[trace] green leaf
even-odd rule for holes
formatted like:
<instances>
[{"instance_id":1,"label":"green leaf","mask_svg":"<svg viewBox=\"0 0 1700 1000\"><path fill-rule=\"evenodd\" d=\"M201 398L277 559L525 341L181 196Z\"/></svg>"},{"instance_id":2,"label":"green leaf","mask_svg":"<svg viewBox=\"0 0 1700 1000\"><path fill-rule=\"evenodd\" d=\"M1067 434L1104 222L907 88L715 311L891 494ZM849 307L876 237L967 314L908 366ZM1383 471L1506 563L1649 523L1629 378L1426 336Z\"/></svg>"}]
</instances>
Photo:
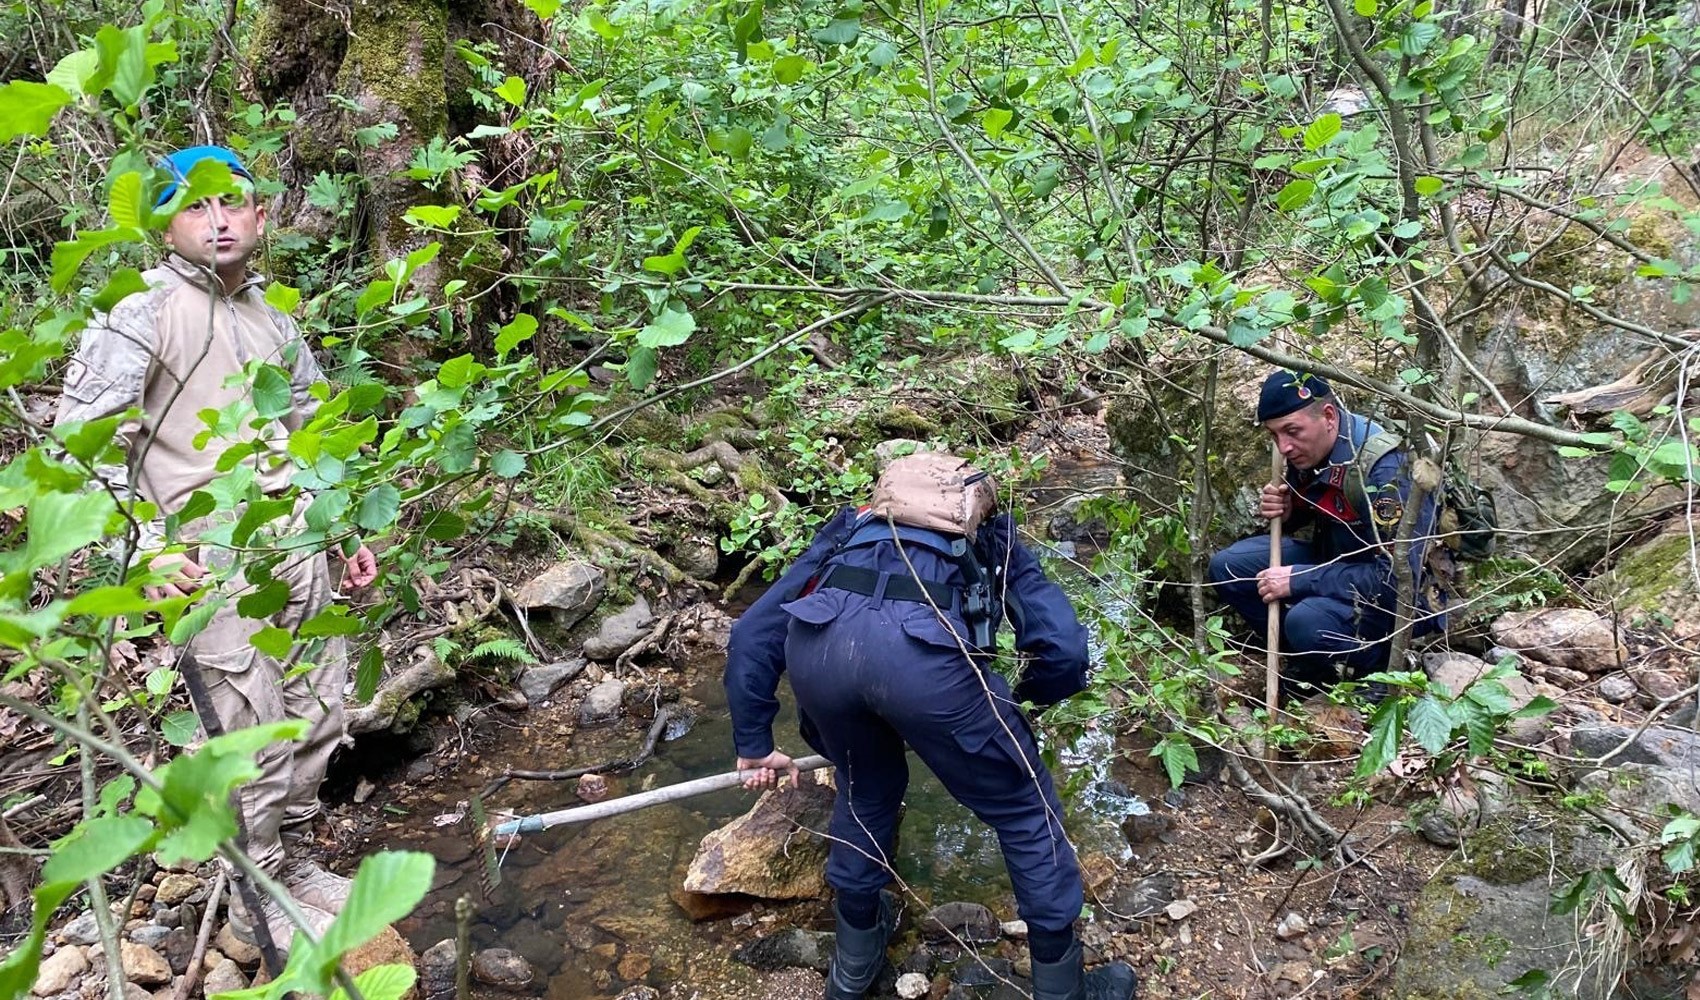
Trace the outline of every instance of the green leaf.
<instances>
[{"instance_id":1,"label":"green leaf","mask_svg":"<svg viewBox=\"0 0 1700 1000\"><path fill-rule=\"evenodd\" d=\"M523 0L525 7L537 15L541 20L546 22L551 20L562 5L562 0Z\"/></svg>"},{"instance_id":2,"label":"green leaf","mask_svg":"<svg viewBox=\"0 0 1700 1000\"><path fill-rule=\"evenodd\" d=\"M1421 223L1415 220L1406 220L1394 226L1391 231L1392 235L1400 239L1409 240L1418 236L1421 231Z\"/></svg>"},{"instance_id":3,"label":"green leaf","mask_svg":"<svg viewBox=\"0 0 1700 1000\"><path fill-rule=\"evenodd\" d=\"M64 839L54 844L52 853L41 872L42 882L49 884L60 883L77 885L105 874L130 858L148 839L154 831L153 824L142 816L126 815L92 819L80 824Z\"/></svg>"},{"instance_id":4,"label":"green leaf","mask_svg":"<svg viewBox=\"0 0 1700 1000\"><path fill-rule=\"evenodd\" d=\"M862 221L877 222L899 221L909 215L911 210L909 205L906 201L899 199L879 202L862 217Z\"/></svg>"},{"instance_id":5,"label":"green leaf","mask_svg":"<svg viewBox=\"0 0 1700 1000\"><path fill-rule=\"evenodd\" d=\"M103 537L108 520L114 509L112 499L104 492L74 494L56 493L39 494L29 502L26 517L27 540L24 549L21 569L26 573L55 563L65 556Z\"/></svg>"},{"instance_id":6,"label":"green leaf","mask_svg":"<svg viewBox=\"0 0 1700 1000\"><path fill-rule=\"evenodd\" d=\"M168 744L177 747L184 747L194 740L199 730L199 720L193 711L182 710L167 714L161 721L161 733Z\"/></svg>"},{"instance_id":7,"label":"green leaf","mask_svg":"<svg viewBox=\"0 0 1700 1000\"><path fill-rule=\"evenodd\" d=\"M1432 755L1438 755L1449 743L1453 727L1451 718L1443 704L1432 696L1424 696L1411 707L1408 723L1412 736L1423 749Z\"/></svg>"},{"instance_id":8,"label":"green leaf","mask_svg":"<svg viewBox=\"0 0 1700 1000\"><path fill-rule=\"evenodd\" d=\"M74 97L90 93L89 85L99 71L100 56L97 51L91 48L78 50L63 57L46 76L46 83L60 87ZM6 100L0 97L0 107Z\"/></svg>"},{"instance_id":9,"label":"green leaf","mask_svg":"<svg viewBox=\"0 0 1700 1000\"><path fill-rule=\"evenodd\" d=\"M516 478L524 473L526 466L525 457L510 449L503 449L491 457L489 461L489 467L492 472L499 477L509 479Z\"/></svg>"},{"instance_id":10,"label":"green leaf","mask_svg":"<svg viewBox=\"0 0 1700 1000\"><path fill-rule=\"evenodd\" d=\"M1413 186L1417 194L1426 197L1433 197L1441 193L1445 185L1441 178L1430 175L1416 177Z\"/></svg>"},{"instance_id":11,"label":"green leaf","mask_svg":"<svg viewBox=\"0 0 1700 1000\"><path fill-rule=\"evenodd\" d=\"M144 181L141 172L132 170L122 174L115 179L108 197L108 213L116 226L139 229L145 227L149 211L145 204L144 193Z\"/></svg>"},{"instance_id":12,"label":"green leaf","mask_svg":"<svg viewBox=\"0 0 1700 1000\"><path fill-rule=\"evenodd\" d=\"M144 596L132 588L124 586L103 586L83 593L72 599L66 608L66 616L89 614L104 617L146 611L151 605Z\"/></svg>"},{"instance_id":13,"label":"green leaf","mask_svg":"<svg viewBox=\"0 0 1700 1000\"><path fill-rule=\"evenodd\" d=\"M388 926L408 915L430 889L436 860L428 853L385 851L367 857L361 862L349 891L348 899L314 951L311 973L317 983L327 983L340 957L374 937ZM322 987L311 992L326 992Z\"/></svg>"},{"instance_id":14,"label":"green leaf","mask_svg":"<svg viewBox=\"0 0 1700 1000\"><path fill-rule=\"evenodd\" d=\"M1374 17L1378 9L1378 0L1354 0L1354 9L1356 13L1363 17L1367 18Z\"/></svg>"},{"instance_id":15,"label":"green leaf","mask_svg":"<svg viewBox=\"0 0 1700 1000\"><path fill-rule=\"evenodd\" d=\"M404 220L427 228L445 229L451 226L458 218L462 210L460 206L452 205L416 205L409 208L403 215Z\"/></svg>"},{"instance_id":16,"label":"green leaf","mask_svg":"<svg viewBox=\"0 0 1700 1000\"><path fill-rule=\"evenodd\" d=\"M289 584L281 579L274 579L257 589L238 598L237 607L240 617L251 619L265 619L280 611L287 605L291 592Z\"/></svg>"},{"instance_id":17,"label":"green leaf","mask_svg":"<svg viewBox=\"0 0 1700 1000\"><path fill-rule=\"evenodd\" d=\"M495 94L514 107L519 107L523 105L527 94L527 89L525 81L519 77L510 75L498 86L494 90Z\"/></svg>"},{"instance_id":18,"label":"green leaf","mask_svg":"<svg viewBox=\"0 0 1700 1000\"><path fill-rule=\"evenodd\" d=\"M364 619L350 614L348 608L340 605L333 605L302 623L298 631L300 637L306 639L344 636L361 633L366 627Z\"/></svg>"},{"instance_id":19,"label":"green leaf","mask_svg":"<svg viewBox=\"0 0 1700 1000\"><path fill-rule=\"evenodd\" d=\"M1396 757L1407 709L1407 699L1403 697L1388 697L1377 707L1370 721L1370 734L1356 770L1357 777L1368 777L1386 768Z\"/></svg>"},{"instance_id":20,"label":"green leaf","mask_svg":"<svg viewBox=\"0 0 1700 1000\"><path fill-rule=\"evenodd\" d=\"M998 140L1013 119L1013 110L1006 108L993 107L984 112L981 118L981 124L988 137L994 141Z\"/></svg>"},{"instance_id":21,"label":"green leaf","mask_svg":"<svg viewBox=\"0 0 1700 1000\"><path fill-rule=\"evenodd\" d=\"M1305 130L1303 141L1306 151L1318 151L1341 132L1342 120L1338 113L1331 112L1321 116Z\"/></svg>"},{"instance_id":22,"label":"green leaf","mask_svg":"<svg viewBox=\"0 0 1700 1000\"><path fill-rule=\"evenodd\" d=\"M51 256L52 275L49 283L55 291L63 293L69 290L84 262L91 253L100 248L121 242L143 242L146 235L137 229L119 228L82 233L73 241L56 243Z\"/></svg>"},{"instance_id":23,"label":"green leaf","mask_svg":"<svg viewBox=\"0 0 1700 1000\"><path fill-rule=\"evenodd\" d=\"M790 54L776 59L772 65L772 72L777 82L786 85L794 84L802 77L810 62L804 56L797 54Z\"/></svg>"},{"instance_id":24,"label":"green leaf","mask_svg":"<svg viewBox=\"0 0 1700 1000\"><path fill-rule=\"evenodd\" d=\"M852 45L860 35L860 19L854 16L836 16L827 27L815 32L813 36L816 41L825 46Z\"/></svg>"},{"instance_id":25,"label":"green leaf","mask_svg":"<svg viewBox=\"0 0 1700 1000\"><path fill-rule=\"evenodd\" d=\"M1180 787L1187 773L1199 771L1195 748L1183 737L1176 733L1171 733L1152 750L1152 755L1160 757L1172 787Z\"/></svg>"},{"instance_id":26,"label":"green leaf","mask_svg":"<svg viewBox=\"0 0 1700 1000\"><path fill-rule=\"evenodd\" d=\"M291 413L294 409L291 385L288 378L279 367L271 365L261 365L255 373L251 390L251 396L257 415L266 419L278 419Z\"/></svg>"},{"instance_id":27,"label":"green leaf","mask_svg":"<svg viewBox=\"0 0 1700 1000\"><path fill-rule=\"evenodd\" d=\"M626 363L625 370L626 377L635 390L641 391L649 386L658 372L658 356L654 350L647 347L640 346L633 349Z\"/></svg>"},{"instance_id":28,"label":"green leaf","mask_svg":"<svg viewBox=\"0 0 1700 1000\"><path fill-rule=\"evenodd\" d=\"M411 990L417 977L416 970L409 964L388 964L372 967L354 978L355 986L364 1000L399 1000ZM348 1000L348 994L339 987L331 994L330 1000Z\"/></svg>"},{"instance_id":29,"label":"green leaf","mask_svg":"<svg viewBox=\"0 0 1700 1000\"><path fill-rule=\"evenodd\" d=\"M395 520L400 509L401 497L399 490L393 484L384 483L374 488L361 499L354 517L355 523L367 532L378 532L390 526Z\"/></svg>"},{"instance_id":30,"label":"green leaf","mask_svg":"<svg viewBox=\"0 0 1700 1000\"><path fill-rule=\"evenodd\" d=\"M54 84L17 80L0 87L0 142L8 142L19 136L42 136L46 134L56 113L72 101L72 95L62 87Z\"/></svg>"},{"instance_id":31,"label":"green leaf","mask_svg":"<svg viewBox=\"0 0 1700 1000\"><path fill-rule=\"evenodd\" d=\"M515 316L513 320L499 329L495 342L495 348L499 358L503 358L517 346L532 337L538 328L538 322L535 317L523 313Z\"/></svg>"},{"instance_id":32,"label":"green leaf","mask_svg":"<svg viewBox=\"0 0 1700 1000\"><path fill-rule=\"evenodd\" d=\"M355 700L363 704L369 703L375 694L382 677L384 662L384 654L380 645L374 643L362 653L356 670L355 687Z\"/></svg>"},{"instance_id":33,"label":"green leaf","mask_svg":"<svg viewBox=\"0 0 1700 1000\"><path fill-rule=\"evenodd\" d=\"M1285 185L1276 195L1277 208L1284 212L1291 213L1308 202L1316 187L1315 182L1305 179L1296 179Z\"/></svg>"},{"instance_id":34,"label":"green leaf","mask_svg":"<svg viewBox=\"0 0 1700 1000\"><path fill-rule=\"evenodd\" d=\"M676 346L685 343L696 329L696 321L690 313L681 309L664 308L653 320L638 332L637 339L640 346L653 349Z\"/></svg>"},{"instance_id":35,"label":"green leaf","mask_svg":"<svg viewBox=\"0 0 1700 1000\"><path fill-rule=\"evenodd\" d=\"M1442 34L1441 25L1431 21L1414 21L1406 25L1399 38L1399 50L1402 55L1409 57L1419 56L1426 52Z\"/></svg>"},{"instance_id":36,"label":"green leaf","mask_svg":"<svg viewBox=\"0 0 1700 1000\"><path fill-rule=\"evenodd\" d=\"M476 431L471 424L462 422L455 424L444 431L437 444L437 464L446 474L457 475L471 470L476 463L477 451Z\"/></svg>"},{"instance_id":37,"label":"green leaf","mask_svg":"<svg viewBox=\"0 0 1700 1000\"><path fill-rule=\"evenodd\" d=\"M276 660L286 660L294 641L293 637L288 630L275 626L268 625L255 632L249 639L249 644L258 651Z\"/></svg>"},{"instance_id":38,"label":"green leaf","mask_svg":"<svg viewBox=\"0 0 1700 1000\"><path fill-rule=\"evenodd\" d=\"M95 309L104 312L108 312L125 298L133 294L147 291L149 287L135 268L124 267L116 271L101 290L95 296L92 303Z\"/></svg>"}]
</instances>

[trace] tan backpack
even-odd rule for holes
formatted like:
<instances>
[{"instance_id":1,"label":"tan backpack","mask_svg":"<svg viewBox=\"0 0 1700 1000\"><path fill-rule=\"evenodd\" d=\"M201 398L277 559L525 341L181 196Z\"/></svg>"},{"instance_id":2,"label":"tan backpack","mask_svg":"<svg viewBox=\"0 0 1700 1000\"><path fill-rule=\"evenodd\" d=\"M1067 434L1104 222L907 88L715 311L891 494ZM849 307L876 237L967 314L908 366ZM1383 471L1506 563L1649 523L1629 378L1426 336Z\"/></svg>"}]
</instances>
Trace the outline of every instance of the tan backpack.
<instances>
[{"instance_id":1,"label":"tan backpack","mask_svg":"<svg viewBox=\"0 0 1700 1000\"><path fill-rule=\"evenodd\" d=\"M876 484L870 509L874 515L902 524L972 538L979 526L995 509L997 494L995 484L988 474L976 469L963 458L942 452L922 452L894 459L882 472Z\"/></svg>"}]
</instances>

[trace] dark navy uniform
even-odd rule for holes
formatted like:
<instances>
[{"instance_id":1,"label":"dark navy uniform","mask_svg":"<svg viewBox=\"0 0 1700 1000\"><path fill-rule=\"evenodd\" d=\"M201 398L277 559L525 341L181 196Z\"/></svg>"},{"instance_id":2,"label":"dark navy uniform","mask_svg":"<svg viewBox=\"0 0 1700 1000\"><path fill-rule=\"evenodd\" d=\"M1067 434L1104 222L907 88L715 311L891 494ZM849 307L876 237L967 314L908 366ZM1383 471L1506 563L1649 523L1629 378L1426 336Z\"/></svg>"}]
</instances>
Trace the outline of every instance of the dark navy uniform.
<instances>
[{"instance_id":1,"label":"dark navy uniform","mask_svg":"<svg viewBox=\"0 0 1700 1000\"><path fill-rule=\"evenodd\" d=\"M997 832L1022 916L1034 930L1069 930L1082 909L1083 891L1076 856L1062 828L1062 807L1019 704L1026 700L1045 707L1084 689L1088 659L1086 634L1066 597L1017 538L1009 516L998 515L979 527L976 546L994 604L1007 604L1020 650L1032 659L1014 693L974 646L974 590L948 536L900 526L846 509L825 526L809 550L733 626L725 676L738 756L754 759L772 753L778 676L788 669L800 711L804 739L837 766L839 791L832 816L828 880L840 893L875 894L892 879L890 859L908 776L905 743L914 750L954 796Z\"/></svg>"},{"instance_id":2,"label":"dark navy uniform","mask_svg":"<svg viewBox=\"0 0 1700 1000\"><path fill-rule=\"evenodd\" d=\"M1286 481L1293 498L1293 514L1285 524L1290 531L1311 527L1311 541L1282 538L1282 565L1292 567L1291 597L1284 602L1281 645L1290 658L1284 677L1296 682L1327 683L1338 679L1333 664L1345 664L1353 676L1385 668L1397 604L1397 588L1391 556L1398 525L1412 490L1405 448L1392 450L1362 472L1362 494L1352 486L1352 467L1366 442L1382 429L1367 418L1341 411L1339 435L1327 462L1317 469L1300 470L1288 465ZM1211 557L1210 578L1221 600L1256 624L1266 620L1266 605L1257 593L1257 573L1269 566L1269 537L1255 536L1235 543ZM1411 567L1421 596L1425 556L1436 525L1436 505L1432 493L1419 510L1410 548ZM1413 635L1444 628L1444 607L1430 608L1427 598L1420 600Z\"/></svg>"}]
</instances>

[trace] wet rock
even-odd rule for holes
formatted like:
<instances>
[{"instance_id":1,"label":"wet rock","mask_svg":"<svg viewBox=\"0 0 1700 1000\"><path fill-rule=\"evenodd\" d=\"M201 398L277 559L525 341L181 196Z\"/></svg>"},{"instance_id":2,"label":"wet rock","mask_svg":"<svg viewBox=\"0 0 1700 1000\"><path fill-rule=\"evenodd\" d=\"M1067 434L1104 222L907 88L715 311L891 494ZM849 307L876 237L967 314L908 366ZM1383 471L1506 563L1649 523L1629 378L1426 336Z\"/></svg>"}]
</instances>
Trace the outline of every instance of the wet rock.
<instances>
[{"instance_id":1,"label":"wet rock","mask_svg":"<svg viewBox=\"0 0 1700 1000\"><path fill-rule=\"evenodd\" d=\"M1109 526L1102 516L1083 516L1080 509L1090 497L1084 495L1075 495L1063 500L1049 520L1048 531L1050 537L1060 542L1099 545L1107 543L1109 539Z\"/></svg>"},{"instance_id":2,"label":"wet rock","mask_svg":"<svg viewBox=\"0 0 1700 1000\"><path fill-rule=\"evenodd\" d=\"M747 813L704 837L685 877L684 889L698 893L742 893L767 899L817 899L825 894L824 868L827 846L821 838L798 831L826 829L835 792L830 787L806 779L798 786L766 791Z\"/></svg>"},{"instance_id":3,"label":"wet rock","mask_svg":"<svg viewBox=\"0 0 1700 1000\"><path fill-rule=\"evenodd\" d=\"M1130 845L1136 846L1158 840L1168 831L1170 822L1167 816L1153 812L1131 814L1123 819L1120 825L1121 832Z\"/></svg>"},{"instance_id":4,"label":"wet rock","mask_svg":"<svg viewBox=\"0 0 1700 1000\"><path fill-rule=\"evenodd\" d=\"M1601 673L1618 668L1628 654L1618 639L1614 620L1585 609L1548 607L1507 613L1492 623L1490 630L1495 641L1500 645L1519 652L1531 659L1555 666L1592 673Z\"/></svg>"},{"instance_id":5,"label":"wet rock","mask_svg":"<svg viewBox=\"0 0 1700 1000\"><path fill-rule=\"evenodd\" d=\"M585 656L593 660L609 661L617 658L646 634L654 619L654 615L647 601L640 595L631 605L603 620L597 633L584 643L583 651Z\"/></svg>"},{"instance_id":6,"label":"wet rock","mask_svg":"<svg viewBox=\"0 0 1700 1000\"><path fill-rule=\"evenodd\" d=\"M1613 765L1636 763L1692 772L1700 767L1700 736L1693 731L1655 726L1636 736L1631 728L1615 726L1583 726L1575 729L1568 735L1571 755L1586 758L1600 758L1615 751L1626 741L1630 741L1626 749L1611 760Z\"/></svg>"},{"instance_id":7,"label":"wet rock","mask_svg":"<svg viewBox=\"0 0 1700 1000\"><path fill-rule=\"evenodd\" d=\"M131 941L121 941L120 946L121 963L127 980L145 986L157 986L170 983L173 975L171 967L165 958L154 949Z\"/></svg>"},{"instance_id":8,"label":"wet rock","mask_svg":"<svg viewBox=\"0 0 1700 1000\"><path fill-rule=\"evenodd\" d=\"M931 988L931 982L928 977L919 973L906 973L898 977L895 988L898 996L904 1000L914 1000L927 995Z\"/></svg>"},{"instance_id":9,"label":"wet rock","mask_svg":"<svg viewBox=\"0 0 1700 1000\"><path fill-rule=\"evenodd\" d=\"M571 628L590 614L600 601L606 585L606 575L602 569L590 563L574 559L556 564L526 582L514 597L514 603L526 609L548 608L561 628Z\"/></svg>"},{"instance_id":10,"label":"wet rock","mask_svg":"<svg viewBox=\"0 0 1700 1000\"><path fill-rule=\"evenodd\" d=\"M575 786L575 793L577 797L586 803L594 803L602 801L608 797L610 789L607 779L602 774L588 773L580 776Z\"/></svg>"},{"instance_id":11,"label":"wet rock","mask_svg":"<svg viewBox=\"0 0 1700 1000\"><path fill-rule=\"evenodd\" d=\"M155 901L170 906L178 905L203 888L204 882L195 875L176 873L165 876L158 884Z\"/></svg>"},{"instance_id":12,"label":"wet rock","mask_svg":"<svg viewBox=\"0 0 1700 1000\"><path fill-rule=\"evenodd\" d=\"M227 921L217 933L214 940L214 946L223 954L245 968L257 967L261 959L261 954L257 946L243 941L236 937Z\"/></svg>"},{"instance_id":13,"label":"wet rock","mask_svg":"<svg viewBox=\"0 0 1700 1000\"><path fill-rule=\"evenodd\" d=\"M733 954L734 959L761 971L774 971L784 968L810 968L824 973L828 969L834 948L834 935L828 932L815 932L793 927L784 929L746 943Z\"/></svg>"},{"instance_id":14,"label":"wet rock","mask_svg":"<svg viewBox=\"0 0 1700 1000\"><path fill-rule=\"evenodd\" d=\"M1023 920L1014 920L1001 923L999 929L1001 936L1013 940L1026 940L1028 936L1028 924Z\"/></svg>"},{"instance_id":15,"label":"wet rock","mask_svg":"<svg viewBox=\"0 0 1700 1000\"><path fill-rule=\"evenodd\" d=\"M615 972L622 979L628 981L642 980L648 976L652 965L650 957L636 952L628 951L616 964Z\"/></svg>"},{"instance_id":16,"label":"wet rock","mask_svg":"<svg viewBox=\"0 0 1700 1000\"><path fill-rule=\"evenodd\" d=\"M1015 975L1013 963L1006 959L991 957L975 957L971 956L958 964L951 977L953 984L965 987L988 987L1013 979Z\"/></svg>"},{"instance_id":17,"label":"wet rock","mask_svg":"<svg viewBox=\"0 0 1700 1000\"><path fill-rule=\"evenodd\" d=\"M657 989L644 985L637 985L629 988L618 996L615 1000L661 1000L661 994Z\"/></svg>"},{"instance_id":18,"label":"wet rock","mask_svg":"<svg viewBox=\"0 0 1700 1000\"><path fill-rule=\"evenodd\" d=\"M99 929L95 914L91 910L81 914L60 929L60 935L68 942L79 945L92 945L100 942Z\"/></svg>"},{"instance_id":19,"label":"wet rock","mask_svg":"<svg viewBox=\"0 0 1700 1000\"><path fill-rule=\"evenodd\" d=\"M431 777L436 773L437 767L436 761L433 756L427 755L418 758L411 762L405 773L405 780L412 782L422 781Z\"/></svg>"},{"instance_id":20,"label":"wet rock","mask_svg":"<svg viewBox=\"0 0 1700 1000\"><path fill-rule=\"evenodd\" d=\"M37 977L30 990L36 997L49 997L66 991L88 970L89 964L85 950L82 946L71 945L62 948L40 962Z\"/></svg>"},{"instance_id":21,"label":"wet rock","mask_svg":"<svg viewBox=\"0 0 1700 1000\"><path fill-rule=\"evenodd\" d=\"M419 957L419 984L426 1000L441 1000L454 995L456 982L456 951L453 939L443 939L430 947Z\"/></svg>"},{"instance_id":22,"label":"wet rock","mask_svg":"<svg viewBox=\"0 0 1700 1000\"><path fill-rule=\"evenodd\" d=\"M1275 929L1275 936L1282 941L1291 941L1308 933L1310 928L1307 921L1297 911L1289 911L1279 922Z\"/></svg>"},{"instance_id":23,"label":"wet rock","mask_svg":"<svg viewBox=\"0 0 1700 1000\"><path fill-rule=\"evenodd\" d=\"M1622 704L1634 699L1639 690L1635 682L1623 673L1614 673L1602 679L1598 689L1601 696L1605 701L1615 704Z\"/></svg>"},{"instance_id":24,"label":"wet rock","mask_svg":"<svg viewBox=\"0 0 1700 1000\"><path fill-rule=\"evenodd\" d=\"M587 661L580 658L528 666L520 675L517 683L520 691L531 705L537 705L547 700L557 689L583 671Z\"/></svg>"},{"instance_id":25,"label":"wet rock","mask_svg":"<svg viewBox=\"0 0 1700 1000\"><path fill-rule=\"evenodd\" d=\"M925 977L930 977L938 967L939 961L937 954L927 945L921 944L905 957L897 969L899 974L919 974Z\"/></svg>"},{"instance_id":26,"label":"wet rock","mask_svg":"<svg viewBox=\"0 0 1700 1000\"><path fill-rule=\"evenodd\" d=\"M1171 872L1158 872L1142 878L1120 889L1111 900L1109 909L1117 916L1139 919L1154 916L1164 911L1168 905L1176 899L1180 888L1180 878Z\"/></svg>"},{"instance_id":27,"label":"wet rock","mask_svg":"<svg viewBox=\"0 0 1700 1000\"><path fill-rule=\"evenodd\" d=\"M500 948L492 948L476 952L471 959L471 974L478 982L504 991L519 992L527 990L535 979L535 974L529 962L522 956L512 951Z\"/></svg>"},{"instance_id":28,"label":"wet rock","mask_svg":"<svg viewBox=\"0 0 1700 1000\"><path fill-rule=\"evenodd\" d=\"M756 897L735 893L716 894L692 892L680 887L673 887L668 894L692 922L711 921L737 917L746 913L760 901Z\"/></svg>"},{"instance_id":29,"label":"wet rock","mask_svg":"<svg viewBox=\"0 0 1700 1000\"><path fill-rule=\"evenodd\" d=\"M579 720L581 724L590 724L609 720L617 717L626 686L625 682L613 677L607 677L592 688L587 694L579 710Z\"/></svg>"},{"instance_id":30,"label":"wet rock","mask_svg":"<svg viewBox=\"0 0 1700 1000\"><path fill-rule=\"evenodd\" d=\"M249 980L235 961L225 958L206 974L203 985L203 993L207 996L244 989L249 985Z\"/></svg>"},{"instance_id":31,"label":"wet rock","mask_svg":"<svg viewBox=\"0 0 1700 1000\"><path fill-rule=\"evenodd\" d=\"M971 945L997 942L1001 929L1000 923L989 909L981 904L966 902L948 902L932 908L922 919L921 926L923 937L930 942L960 942Z\"/></svg>"}]
</instances>

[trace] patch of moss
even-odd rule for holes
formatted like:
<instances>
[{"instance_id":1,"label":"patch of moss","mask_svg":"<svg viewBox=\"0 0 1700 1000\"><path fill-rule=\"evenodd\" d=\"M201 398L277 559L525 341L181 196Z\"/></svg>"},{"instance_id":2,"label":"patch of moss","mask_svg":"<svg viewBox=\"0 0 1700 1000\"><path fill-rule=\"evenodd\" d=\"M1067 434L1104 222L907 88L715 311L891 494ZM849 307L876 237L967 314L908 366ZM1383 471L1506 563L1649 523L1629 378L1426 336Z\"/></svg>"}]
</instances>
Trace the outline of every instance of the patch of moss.
<instances>
[{"instance_id":1,"label":"patch of moss","mask_svg":"<svg viewBox=\"0 0 1700 1000\"><path fill-rule=\"evenodd\" d=\"M1681 568L1688 558L1689 545L1686 533L1679 531L1661 535L1649 542L1626 551L1616 562L1611 575L1611 580L1627 604L1654 610L1663 609L1667 603L1664 599L1673 584L1685 578Z\"/></svg>"},{"instance_id":2,"label":"patch of moss","mask_svg":"<svg viewBox=\"0 0 1700 1000\"><path fill-rule=\"evenodd\" d=\"M1486 824L1468 838L1460 855L1443 867L1437 881L1465 874L1495 885L1513 885L1544 877L1554 870L1555 860L1562 868L1570 855L1574 838L1568 823L1530 825L1525 817L1505 817Z\"/></svg>"},{"instance_id":3,"label":"patch of moss","mask_svg":"<svg viewBox=\"0 0 1700 1000\"><path fill-rule=\"evenodd\" d=\"M888 437L896 436L926 439L941 434L941 428L937 422L906 405L894 405L873 416L872 421L874 427Z\"/></svg>"}]
</instances>

